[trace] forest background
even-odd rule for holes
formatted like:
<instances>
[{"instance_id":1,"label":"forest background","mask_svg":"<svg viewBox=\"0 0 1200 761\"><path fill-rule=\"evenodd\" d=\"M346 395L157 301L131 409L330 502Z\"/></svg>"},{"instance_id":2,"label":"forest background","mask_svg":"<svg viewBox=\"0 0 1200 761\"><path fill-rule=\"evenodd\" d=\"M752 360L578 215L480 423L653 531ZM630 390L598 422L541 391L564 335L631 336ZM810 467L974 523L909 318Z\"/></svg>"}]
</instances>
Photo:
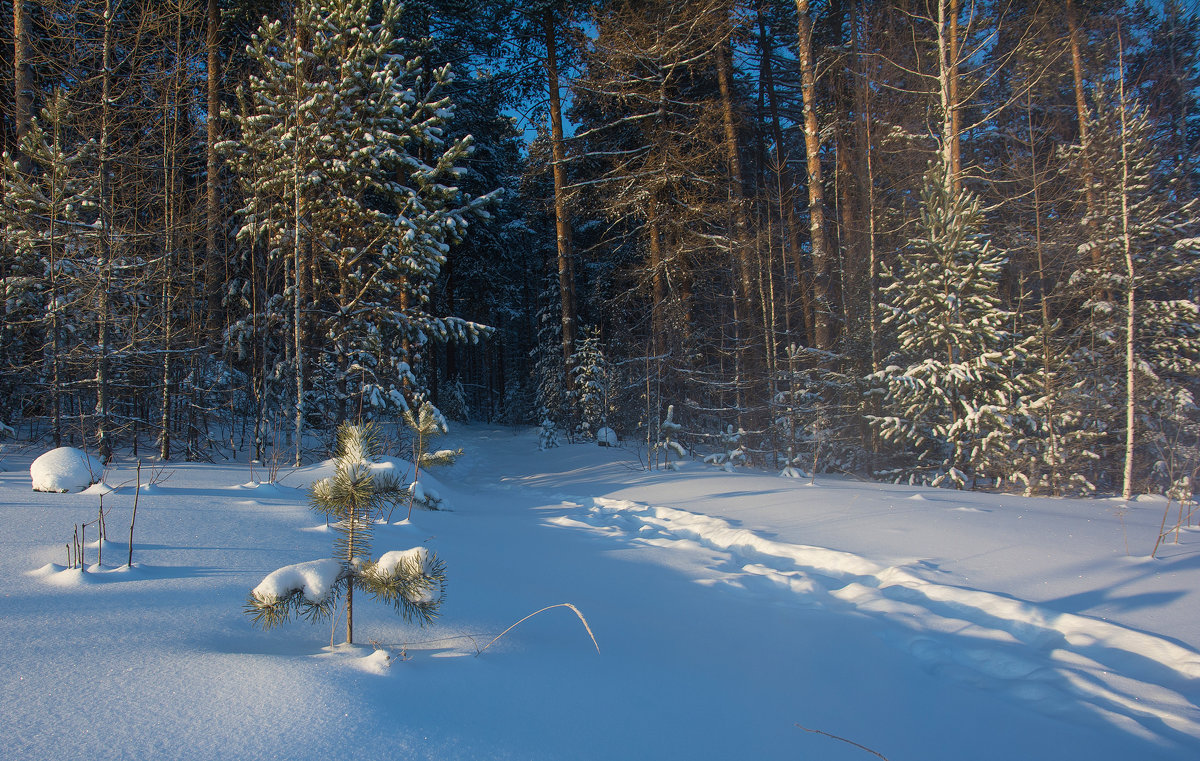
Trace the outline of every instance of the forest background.
<instances>
[{"instance_id":1,"label":"forest background","mask_svg":"<svg viewBox=\"0 0 1200 761\"><path fill-rule=\"evenodd\" d=\"M1195 393L1199 371L1200 18L1183 2L930 0L438 1L0 0L2 115L0 409L9 434L99 452L150 447L163 459L231 456L299 462L327 452L338 424L349 419L393 420L426 398L451 418L543 425L545 437L591 438L604 428L645 446L647 464L683 447L717 464L841 472L912 482L1062 494L1156 490L1189 496L1200 461Z\"/></svg>"}]
</instances>

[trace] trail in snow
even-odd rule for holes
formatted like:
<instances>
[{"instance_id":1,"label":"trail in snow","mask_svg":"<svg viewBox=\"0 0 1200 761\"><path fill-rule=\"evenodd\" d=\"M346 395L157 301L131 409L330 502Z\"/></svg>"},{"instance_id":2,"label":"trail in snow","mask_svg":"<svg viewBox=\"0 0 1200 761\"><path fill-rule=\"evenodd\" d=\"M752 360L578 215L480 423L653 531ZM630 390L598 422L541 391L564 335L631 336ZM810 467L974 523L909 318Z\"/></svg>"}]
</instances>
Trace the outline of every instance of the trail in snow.
<instances>
[{"instance_id":1,"label":"trail in snow","mask_svg":"<svg viewBox=\"0 0 1200 761\"><path fill-rule=\"evenodd\" d=\"M776 541L733 526L723 519L672 508L604 498L582 498L563 502L573 515L549 519L559 526L584 526L627 535L634 541L658 546L701 547L721 553L733 578L741 582L755 577L770 580L776 589L801 597L806 604L853 610L894 624L885 636L917 658L930 671L1007 694L1043 712L1101 720L1147 739L1200 735L1200 654L1166 639L1093 618L1050 610L1029 602L979 590L941 584L922 577L920 564L885 566L852 553Z\"/></svg>"}]
</instances>

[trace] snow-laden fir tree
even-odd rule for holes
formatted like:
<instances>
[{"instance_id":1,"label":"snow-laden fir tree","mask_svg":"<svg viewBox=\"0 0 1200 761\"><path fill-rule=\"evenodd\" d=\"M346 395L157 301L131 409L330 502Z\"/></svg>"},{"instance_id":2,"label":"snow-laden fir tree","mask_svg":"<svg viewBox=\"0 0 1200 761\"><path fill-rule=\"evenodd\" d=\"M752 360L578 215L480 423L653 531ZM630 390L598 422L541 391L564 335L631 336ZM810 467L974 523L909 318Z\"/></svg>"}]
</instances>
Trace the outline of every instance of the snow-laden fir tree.
<instances>
[{"instance_id":1,"label":"snow-laden fir tree","mask_svg":"<svg viewBox=\"0 0 1200 761\"><path fill-rule=\"evenodd\" d=\"M999 478L1007 472L1006 456L1012 440L1014 401L1022 394L1025 382L1016 370L1026 350L1011 330L1013 315L1001 306L998 286L1006 258L979 235L980 201L966 190L955 191L944 166L937 164L926 175L922 196L920 233L901 251L890 274L891 281L882 292L885 325L894 330L898 349L887 367L870 378L885 388L881 414L871 418L883 438L901 450L895 477L914 483L974 485L980 477Z\"/></svg>"},{"instance_id":2,"label":"snow-laden fir tree","mask_svg":"<svg viewBox=\"0 0 1200 761\"><path fill-rule=\"evenodd\" d=\"M5 152L0 158L4 191L0 205L0 218L13 259L10 268L1 274L5 306L0 338L7 361L40 367L35 374L24 377L49 389L48 405L55 447L63 443L62 402L66 382L65 361L73 343L90 332L86 320L77 319L89 308L80 301L80 264L97 245L96 211L100 185L94 171L95 143L74 138L67 94L57 88L39 117L32 119L20 145L27 171L18 166L15 157ZM7 378L15 368L5 368Z\"/></svg>"},{"instance_id":3,"label":"snow-laden fir tree","mask_svg":"<svg viewBox=\"0 0 1200 761\"><path fill-rule=\"evenodd\" d=\"M1137 105L1122 96L1112 97L1097 92L1098 108L1090 116L1088 158L1080 147L1070 150L1074 164L1089 158L1093 179L1094 219L1084 221L1088 236L1079 251L1083 265L1072 275L1071 285L1081 296L1083 317L1074 324L1076 347L1070 365L1080 392L1073 398L1080 419L1102 437L1096 472L1111 488L1119 485L1127 497L1151 475L1163 440L1177 440L1179 428L1194 425L1195 396L1200 370L1200 306L1196 297L1200 279L1200 202L1183 194L1177 169L1153 142L1153 128Z\"/></svg>"},{"instance_id":4,"label":"snow-laden fir tree","mask_svg":"<svg viewBox=\"0 0 1200 761\"><path fill-rule=\"evenodd\" d=\"M392 605L406 619L425 625L436 617L444 598L444 563L424 547L385 553L376 560L371 560L373 530L385 507L404 498L408 491L395 475L372 468L383 452L378 429L371 423L360 425L343 424L338 431L333 476L313 482L309 494L311 508L327 515L336 534L333 558L291 565L272 572L251 592L243 610L265 628L272 628L298 615L312 621L326 619L334 613L338 597L345 600L346 642L353 644L354 593L356 589Z\"/></svg>"},{"instance_id":5,"label":"snow-laden fir tree","mask_svg":"<svg viewBox=\"0 0 1200 761\"><path fill-rule=\"evenodd\" d=\"M240 91L239 140L224 144L246 197L237 238L247 244L266 246L268 265L285 274L272 287L288 297L274 304L290 309L290 356L295 384L295 436L302 435L307 388L329 388L338 420L379 407L402 411L417 385L413 369L427 341L475 341L489 329L454 317L437 318L426 311L432 288L451 246L465 233L470 215L483 213L485 198L467 198L458 188L459 165L472 149L470 137L448 142L442 138L454 109L440 91L451 79L448 66L428 71L396 33L402 8L398 0L302 0L295 4L288 24L265 19L246 50L257 71Z\"/></svg>"},{"instance_id":6,"label":"snow-laden fir tree","mask_svg":"<svg viewBox=\"0 0 1200 761\"><path fill-rule=\"evenodd\" d=\"M614 376L613 369L606 358L601 344L598 328L585 329L576 346L576 350L568 363L572 377L570 396L580 418L576 433L586 439L591 439L600 431L608 426L614 402Z\"/></svg>"}]
</instances>

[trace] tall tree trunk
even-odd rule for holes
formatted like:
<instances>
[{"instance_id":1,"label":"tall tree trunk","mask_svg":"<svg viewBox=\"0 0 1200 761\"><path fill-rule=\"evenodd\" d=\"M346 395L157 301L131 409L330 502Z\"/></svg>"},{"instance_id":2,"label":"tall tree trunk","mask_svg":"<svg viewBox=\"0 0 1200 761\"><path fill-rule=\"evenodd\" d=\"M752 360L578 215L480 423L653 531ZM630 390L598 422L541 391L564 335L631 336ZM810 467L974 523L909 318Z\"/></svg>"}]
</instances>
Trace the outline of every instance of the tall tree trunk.
<instances>
[{"instance_id":1,"label":"tall tree trunk","mask_svg":"<svg viewBox=\"0 0 1200 761\"><path fill-rule=\"evenodd\" d=\"M1135 354L1136 328L1135 302L1136 298L1136 277L1130 228L1129 193L1129 167L1127 121L1127 107L1123 55L1123 43L1118 26L1119 82L1121 136L1121 198L1123 251L1127 282L1126 289L1125 357L1126 383L1126 435L1122 495L1125 501L1131 500L1133 496L1133 472L1135 452L1136 424L1136 358Z\"/></svg>"},{"instance_id":2,"label":"tall tree trunk","mask_svg":"<svg viewBox=\"0 0 1200 761\"><path fill-rule=\"evenodd\" d=\"M1095 212L1098 206L1091 163L1089 115L1084 92L1082 55L1079 29L1073 0L1066 0L1065 13L1068 26L1069 44L1071 55L1075 101L1078 125L1080 146L1082 150L1082 167L1087 220L1086 227L1089 232L1089 237L1094 239L1098 223ZM1092 263L1098 266L1101 262L1103 249L1099 246L1091 246Z\"/></svg>"},{"instance_id":3,"label":"tall tree trunk","mask_svg":"<svg viewBox=\"0 0 1200 761\"><path fill-rule=\"evenodd\" d=\"M305 340L304 301L304 225L305 211L302 199L303 191L301 184L301 145L304 139L298 106L303 92L302 78L297 75L296 80L296 135L292 166L293 178L293 252L294 299L293 308L293 357L295 377L294 422L295 450L294 464L298 467L302 464L302 454L305 407L304 402L305 380L304 345Z\"/></svg>"},{"instance_id":4,"label":"tall tree trunk","mask_svg":"<svg viewBox=\"0 0 1200 761\"><path fill-rule=\"evenodd\" d=\"M876 293L876 283L878 271L876 240L875 199L873 149L871 126L871 76L860 36L866 32L862 28L861 8L858 2L853 2L851 10L851 31L853 55L856 65L854 96L859 134L859 174L865 190L865 212L867 226L865 240L867 251L867 280L868 326L871 356L871 371L879 371L878 309Z\"/></svg>"},{"instance_id":5,"label":"tall tree trunk","mask_svg":"<svg viewBox=\"0 0 1200 761\"><path fill-rule=\"evenodd\" d=\"M652 289L651 324L653 352L657 358L663 353L665 346L665 321L663 316L666 298L665 263L662 250L662 237L658 215L657 201L652 198L648 206L649 210L648 226Z\"/></svg>"},{"instance_id":6,"label":"tall tree trunk","mask_svg":"<svg viewBox=\"0 0 1200 761\"><path fill-rule=\"evenodd\" d=\"M1053 370L1054 354L1052 346L1053 324L1049 308L1050 279L1047 274L1044 258L1040 197L1040 180L1036 138L1033 129L1032 105L1030 93L1026 92L1026 115L1029 141L1035 233L1034 239L1040 295L1041 340L1042 358L1042 391L1045 402L1044 411L1047 426L1048 446L1048 463L1043 462L1038 465L1048 464L1051 494L1058 496L1060 492L1059 481L1060 463L1058 433L1055 420L1057 395ZM1036 482L1031 480L1030 487Z\"/></svg>"},{"instance_id":7,"label":"tall tree trunk","mask_svg":"<svg viewBox=\"0 0 1200 761\"><path fill-rule=\"evenodd\" d=\"M220 71L219 45L220 41L220 16L218 0L208 0L206 37L207 55L207 69L206 73L207 95L206 142L207 162L205 212L205 265L204 286L208 304L207 325L210 336L216 337L221 327L221 284L228 281L228 269L219 250L219 232L220 218L218 186L219 182L220 164L216 146L219 140L218 122L220 111L219 85Z\"/></svg>"},{"instance_id":8,"label":"tall tree trunk","mask_svg":"<svg viewBox=\"0 0 1200 761\"><path fill-rule=\"evenodd\" d=\"M813 301L814 323L813 337L817 349L829 351L833 346L833 328L831 320L830 287L830 255L825 225L823 184L820 160L820 136L817 119L815 97L816 78L812 41L812 24L809 14L809 0L796 0L799 38L798 48L802 79L802 93L804 104L804 128L807 162L809 206L813 270Z\"/></svg>"},{"instance_id":9,"label":"tall tree trunk","mask_svg":"<svg viewBox=\"0 0 1200 761\"><path fill-rule=\"evenodd\" d=\"M548 7L543 16L547 54L546 62L550 108L551 143L552 151L558 273L561 301L562 346L566 382L569 388L571 381L570 362L575 350L575 303L571 220L566 199L566 162L557 64L554 10Z\"/></svg>"},{"instance_id":10,"label":"tall tree trunk","mask_svg":"<svg viewBox=\"0 0 1200 761\"><path fill-rule=\"evenodd\" d=\"M729 176L729 194L733 207L734 229L731 242L731 253L739 274L740 290L735 288L734 321L738 336L735 349L735 375L739 398L737 406L739 428L743 427L743 412L746 408L745 399L750 390L743 387L748 378L753 377L749 370L747 351L752 342L753 327L755 323L755 293L753 271L750 259L751 250L748 239L750 227L743 183L743 174L733 97L731 52L727 42L716 49L719 91L721 96L726 158Z\"/></svg>"},{"instance_id":11,"label":"tall tree trunk","mask_svg":"<svg viewBox=\"0 0 1200 761\"><path fill-rule=\"evenodd\" d=\"M944 171L943 177L947 194L953 197L957 189L957 177L954 171L955 154L957 139L955 128L956 63L952 50L952 37L956 36L956 23L953 35L948 27L954 14L948 12L948 0L937 0L937 16L938 80L941 119L942 119L940 139L941 144L940 158Z\"/></svg>"},{"instance_id":12,"label":"tall tree trunk","mask_svg":"<svg viewBox=\"0 0 1200 761\"><path fill-rule=\"evenodd\" d=\"M771 40L760 12L759 25L762 59L760 67L760 80L765 92L770 121L771 137L775 144L774 159L780 185L779 202L787 243L791 256L800 294L800 307L802 344L811 344L813 319L810 297L812 284L803 260L799 223L795 214L797 186L789 165L789 157L783 153L783 137L777 95L775 90Z\"/></svg>"},{"instance_id":13,"label":"tall tree trunk","mask_svg":"<svg viewBox=\"0 0 1200 761\"><path fill-rule=\"evenodd\" d=\"M18 167L23 172L29 172L31 167L21 148L23 138L28 133L33 115L33 86L29 47L32 34L32 26L25 0L13 0L13 49L14 85L14 116L16 145L14 153Z\"/></svg>"},{"instance_id":14,"label":"tall tree trunk","mask_svg":"<svg viewBox=\"0 0 1200 761\"><path fill-rule=\"evenodd\" d=\"M98 336L98 354L96 366L96 433L98 454L106 463L112 456L109 425L109 356L111 349L111 327L110 322L113 257L112 233L113 219L110 148L112 79L111 64L113 40L114 0L107 0L103 22L100 119L100 137L98 149L99 189L99 213L101 225L101 260L97 312Z\"/></svg>"},{"instance_id":15,"label":"tall tree trunk","mask_svg":"<svg viewBox=\"0 0 1200 761\"><path fill-rule=\"evenodd\" d=\"M956 195L961 189L962 177L961 154L961 117L959 99L960 60L959 53L960 42L959 37L959 20L960 0L950 0L949 9L949 78L948 87L950 118L950 162L949 166L952 180L952 187Z\"/></svg>"},{"instance_id":16,"label":"tall tree trunk","mask_svg":"<svg viewBox=\"0 0 1200 761\"><path fill-rule=\"evenodd\" d=\"M721 97L726 159L729 175L729 195L732 203L735 226L733 245L741 288L740 296L746 316L745 323L750 324L754 296L753 277L747 242L749 227L748 211L746 206L741 156L733 98L732 71L729 46L727 42L716 49L719 92Z\"/></svg>"}]
</instances>

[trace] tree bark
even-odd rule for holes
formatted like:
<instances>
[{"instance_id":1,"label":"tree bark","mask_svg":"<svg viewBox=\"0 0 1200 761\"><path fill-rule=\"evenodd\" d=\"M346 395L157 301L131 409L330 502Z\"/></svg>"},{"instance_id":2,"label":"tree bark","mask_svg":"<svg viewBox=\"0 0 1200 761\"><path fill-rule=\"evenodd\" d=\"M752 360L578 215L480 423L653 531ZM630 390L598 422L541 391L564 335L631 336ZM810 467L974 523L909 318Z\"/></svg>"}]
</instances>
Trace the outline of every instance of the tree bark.
<instances>
[{"instance_id":1,"label":"tree bark","mask_svg":"<svg viewBox=\"0 0 1200 761\"><path fill-rule=\"evenodd\" d=\"M204 285L208 301L207 318L209 334L215 338L220 331L221 293L221 283L228 282L228 271L218 248L220 217L218 185L219 181L220 165L216 147L219 140L218 122L220 110L219 86L220 68L219 50L220 34L220 16L218 0L208 0L206 40L207 52L207 105L206 138L207 163L205 211L205 268Z\"/></svg>"},{"instance_id":2,"label":"tree bark","mask_svg":"<svg viewBox=\"0 0 1200 761\"><path fill-rule=\"evenodd\" d=\"M566 162L557 63L554 12L550 7L546 9L543 20L547 53L546 63L550 106L551 145L552 151L558 274L561 300L562 346L566 382L569 388L571 382L570 363L575 350L575 303L571 220L566 198Z\"/></svg>"},{"instance_id":3,"label":"tree bark","mask_svg":"<svg viewBox=\"0 0 1200 761\"><path fill-rule=\"evenodd\" d=\"M31 20L24 0L13 0L13 24L14 114L16 144L14 154L19 169L23 172L30 172L30 165L21 148L22 142L29 130L33 114L33 86L29 47L31 35Z\"/></svg>"},{"instance_id":4,"label":"tree bark","mask_svg":"<svg viewBox=\"0 0 1200 761\"><path fill-rule=\"evenodd\" d=\"M1129 192L1129 165L1127 127L1127 109L1123 55L1121 49L1123 42L1118 29L1120 119L1121 129L1121 198L1123 251L1127 282L1126 289L1125 358L1126 382L1126 435L1122 494L1123 500L1130 501L1133 496L1133 473L1135 453L1136 423L1136 351L1136 317L1135 312L1136 290L1135 269L1130 227Z\"/></svg>"},{"instance_id":5,"label":"tree bark","mask_svg":"<svg viewBox=\"0 0 1200 761\"><path fill-rule=\"evenodd\" d=\"M749 249L746 242L749 226L743 183L743 173L734 107L730 51L727 42L716 49L719 92L721 97L726 159L729 173L729 193L733 208L735 227L733 244L741 287L740 297L746 311L745 323L750 325L754 293L752 269L749 259Z\"/></svg>"},{"instance_id":6,"label":"tree bark","mask_svg":"<svg viewBox=\"0 0 1200 761\"><path fill-rule=\"evenodd\" d=\"M113 220L110 149L112 64L114 0L107 0L103 22L100 121L100 137L98 151L98 160L100 195L99 212L101 225L100 246L101 250L100 277L97 310L98 336L98 354L96 368L96 427L97 449L102 461L107 462L112 456L109 425L109 354L111 350L110 301L112 282L112 230Z\"/></svg>"},{"instance_id":7,"label":"tree bark","mask_svg":"<svg viewBox=\"0 0 1200 761\"><path fill-rule=\"evenodd\" d=\"M1096 210L1098 203L1095 190L1091 162L1089 116L1084 92L1082 54L1077 19L1073 0L1066 0L1065 13L1068 26L1069 44L1071 55L1076 110L1078 123L1080 146L1082 150L1082 166L1087 220L1085 226L1093 239L1097 228ZM1092 264L1097 265L1101 264L1102 252L1100 246L1091 246Z\"/></svg>"},{"instance_id":8,"label":"tree bark","mask_svg":"<svg viewBox=\"0 0 1200 761\"><path fill-rule=\"evenodd\" d=\"M797 186L788 163L789 157L783 153L783 136L773 73L771 40L760 13L759 18L759 29L762 48L762 57L760 79L766 95L772 138L775 144L775 160L780 187L779 200L782 219L800 294L801 340L803 344L810 344L813 339L812 332L813 318L811 301L812 283L803 260L800 233L800 226L795 214Z\"/></svg>"},{"instance_id":9,"label":"tree bark","mask_svg":"<svg viewBox=\"0 0 1200 761\"><path fill-rule=\"evenodd\" d=\"M819 350L831 350L833 345L833 328L831 318L830 289L830 256L825 224L823 182L820 160L820 136L816 112L815 95L816 78L812 42L812 24L809 14L809 0L796 0L799 38L798 49L802 80L802 93L804 104L804 128L807 162L809 206L813 269L813 281L814 343Z\"/></svg>"},{"instance_id":10,"label":"tree bark","mask_svg":"<svg viewBox=\"0 0 1200 761\"><path fill-rule=\"evenodd\" d=\"M959 27L958 23L960 6L960 0L950 0L949 13L949 82L950 134L950 167L953 190L956 194L961 191L962 179L961 152L961 117L959 105L959 46Z\"/></svg>"}]
</instances>

